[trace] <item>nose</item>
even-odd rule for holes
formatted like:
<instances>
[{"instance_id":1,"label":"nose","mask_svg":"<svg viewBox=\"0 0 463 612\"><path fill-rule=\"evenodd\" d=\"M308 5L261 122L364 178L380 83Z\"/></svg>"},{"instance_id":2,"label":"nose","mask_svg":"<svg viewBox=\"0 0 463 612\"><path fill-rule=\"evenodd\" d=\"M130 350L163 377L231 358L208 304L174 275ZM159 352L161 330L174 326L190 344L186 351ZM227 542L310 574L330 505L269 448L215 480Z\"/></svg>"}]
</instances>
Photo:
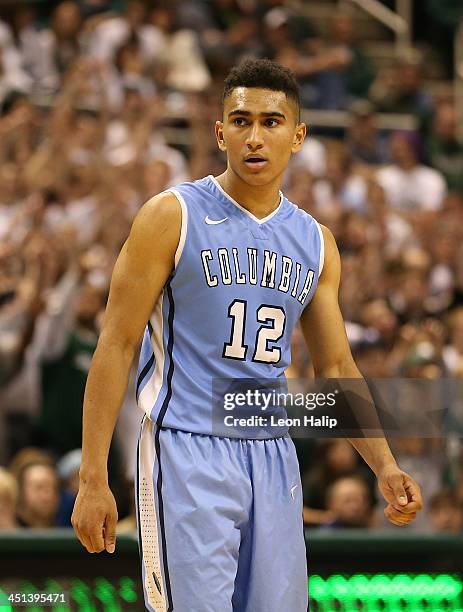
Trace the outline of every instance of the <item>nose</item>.
<instances>
[{"instance_id":1,"label":"nose","mask_svg":"<svg viewBox=\"0 0 463 612\"><path fill-rule=\"evenodd\" d=\"M263 147L263 132L259 122L254 122L249 132L246 140L246 144L249 150L257 150Z\"/></svg>"}]
</instances>

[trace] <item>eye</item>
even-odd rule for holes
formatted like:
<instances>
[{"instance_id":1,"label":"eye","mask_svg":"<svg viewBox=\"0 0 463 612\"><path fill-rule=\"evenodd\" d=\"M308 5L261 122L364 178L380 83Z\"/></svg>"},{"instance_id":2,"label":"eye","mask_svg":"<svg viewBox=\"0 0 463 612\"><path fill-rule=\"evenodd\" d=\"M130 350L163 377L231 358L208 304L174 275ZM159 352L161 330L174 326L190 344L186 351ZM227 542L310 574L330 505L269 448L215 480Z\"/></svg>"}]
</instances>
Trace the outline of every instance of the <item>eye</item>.
<instances>
[{"instance_id":1,"label":"eye","mask_svg":"<svg viewBox=\"0 0 463 612\"><path fill-rule=\"evenodd\" d=\"M266 118L265 125L267 127L275 127L279 122L274 118L268 118L267 120Z\"/></svg>"},{"instance_id":2,"label":"eye","mask_svg":"<svg viewBox=\"0 0 463 612\"><path fill-rule=\"evenodd\" d=\"M241 117L238 117L233 120L233 125L240 127L241 126L245 125L246 123L245 119Z\"/></svg>"}]
</instances>

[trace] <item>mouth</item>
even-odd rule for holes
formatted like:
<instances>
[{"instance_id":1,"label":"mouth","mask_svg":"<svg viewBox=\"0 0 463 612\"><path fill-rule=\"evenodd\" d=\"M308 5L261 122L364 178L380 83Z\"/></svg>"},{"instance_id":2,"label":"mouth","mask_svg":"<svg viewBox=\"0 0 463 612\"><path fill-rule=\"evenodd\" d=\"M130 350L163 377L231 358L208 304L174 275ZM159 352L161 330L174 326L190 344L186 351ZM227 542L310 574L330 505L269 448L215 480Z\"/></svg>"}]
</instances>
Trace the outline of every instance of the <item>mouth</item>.
<instances>
[{"instance_id":1,"label":"mouth","mask_svg":"<svg viewBox=\"0 0 463 612\"><path fill-rule=\"evenodd\" d=\"M265 158L254 155L255 156L251 155L251 156L246 157L244 161L245 165L250 169L256 171L261 169L265 167L268 162Z\"/></svg>"}]
</instances>

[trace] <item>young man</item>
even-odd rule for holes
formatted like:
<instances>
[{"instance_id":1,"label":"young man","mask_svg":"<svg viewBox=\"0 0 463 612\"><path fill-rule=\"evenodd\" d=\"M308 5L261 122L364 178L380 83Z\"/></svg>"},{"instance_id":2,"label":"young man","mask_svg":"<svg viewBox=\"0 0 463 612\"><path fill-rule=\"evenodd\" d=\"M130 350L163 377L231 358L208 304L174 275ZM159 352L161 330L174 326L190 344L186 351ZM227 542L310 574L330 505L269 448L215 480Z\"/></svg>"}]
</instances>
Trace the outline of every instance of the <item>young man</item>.
<instances>
[{"instance_id":1,"label":"young man","mask_svg":"<svg viewBox=\"0 0 463 612\"><path fill-rule=\"evenodd\" d=\"M305 612L307 608L307 573L302 521L302 494L295 448L287 435L270 431L239 430L236 438L212 434L212 385L214 379L281 379L290 361L290 337L299 318L318 377L360 378L352 358L338 304L340 260L333 236L309 215L286 200L278 188L291 155L301 149L307 127L299 121L298 85L289 71L267 60L248 61L231 71L224 85L223 120L216 123L217 146L227 153L227 169L222 175L180 185L151 199L139 213L114 269L104 325L88 379L84 405L83 457L73 523L79 539L89 552L115 551L116 503L107 483L107 454L115 422L126 388L129 369L144 329L136 398L144 414L138 446L137 510L145 603L149 611L208 612ZM421 507L419 486L399 469L384 438L350 440L376 474L387 505L385 512L393 524L409 524Z\"/></svg>"}]
</instances>

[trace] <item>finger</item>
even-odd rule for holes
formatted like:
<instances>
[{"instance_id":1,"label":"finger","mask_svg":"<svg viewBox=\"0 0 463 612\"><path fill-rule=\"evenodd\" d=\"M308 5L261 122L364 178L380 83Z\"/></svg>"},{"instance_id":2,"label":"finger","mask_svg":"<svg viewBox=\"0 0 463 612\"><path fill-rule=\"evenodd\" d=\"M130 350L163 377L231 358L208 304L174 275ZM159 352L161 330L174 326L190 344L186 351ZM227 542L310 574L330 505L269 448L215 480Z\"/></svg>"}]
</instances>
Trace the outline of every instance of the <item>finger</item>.
<instances>
[{"instance_id":1,"label":"finger","mask_svg":"<svg viewBox=\"0 0 463 612\"><path fill-rule=\"evenodd\" d=\"M395 525L396 526L400 527L404 527L407 526L403 523L397 521L391 518L389 518L389 522Z\"/></svg>"},{"instance_id":2,"label":"finger","mask_svg":"<svg viewBox=\"0 0 463 612\"><path fill-rule=\"evenodd\" d=\"M113 514L108 514L106 518L104 529L104 545L107 552L112 553L115 551L116 537L116 533L117 515Z\"/></svg>"},{"instance_id":3,"label":"finger","mask_svg":"<svg viewBox=\"0 0 463 612\"><path fill-rule=\"evenodd\" d=\"M416 513L415 515L402 516L398 514L394 513L390 513L388 516L388 519L392 519L403 524L408 524L412 522L416 517Z\"/></svg>"},{"instance_id":4,"label":"finger","mask_svg":"<svg viewBox=\"0 0 463 612\"><path fill-rule=\"evenodd\" d=\"M71 522L72 524L75 532L79 541L82 545L82 546L88 550L88 544L87 539L84 532L81 528L77 520L72 515Z\"/></svg>"},{"instance_id":5,"label":"finger","mask_svg":"<svg viewBox=\"0 0 463 612\"><path fill-rule=\"evenodd\" d=\"M406 523L402 521L395 518L396 517L387 516L388 521L393 524L400 527L405 527L406 525Z\"/></svg>"},{"instance_id":6,"label":"finger","mask_svg":"<svg viewBox=\"0 0 463 612\"><path fill-rule=\"evenodd\" d=\"M389 522L397 526L403 527L407 527L409 524L409 522L406 522L398 520L393 518L389 518Z\"/></svg>"},{"instance_id":7,"label":"finger","mask_svg":"<svg viewBox=\"0 0 463 612\"><path fill-rule=\"evenodd\" d=\"M81 544L83 544L81 535L78 528L76 524L73 524L73 528L78 540Z\"/></svg>"},{"instance_id":8,"label":"finger","mask_svg":"<svg viewBox=\"0 0 463 612\"><path fill-rule=\"evenodd\" d=\"M411 500L419 505L419 510L421 510L423 506L423 502L420 488L418 484L414 480L407 476L405 478L404 486L407 492L408 496Z\"/></svg>"},{"instance_id":9,"label":"finger","mask_svg":"<svg viewBox=\"0 0 463 612\"><path fill-rule=\"evenodd\" d=\"M90 535L88 531L85 527L81 526L79 528L79 538L81 542L88 552L92 553L93 552L93 547Z\"/></svg>"},{"instance_id":10,"label":"finger","mask_svg":"<svg viewBox=\"0 0 463 612\"><path fill-rule=\"evenodd\" d=\"M403 511L403 507L397 508L392 504L387 504L389 505L385 509L389 512L387 513L392 513L405 519L410 516L412 515L416 515L417 511L416 510L412 510L409 512L405 512Z\"/></svg>"},{"instance_id":11,"label":"finger","mask_svg":"<svg viewBox=\"0 0 463 612\"><path fill-rule=\"evenodd\" d=\"M389 520L393 520L401 523L402 524L407 524L413 521L416 517L416 512L407 515L395 510L392 506L388 505L384 511L385 515Z\"/></svg>"},{"instance_id":12,"label":"finger","mask_svg":"<svg viewBox=\"0 0 463 612\"><path fill-rule=\"evenodd\" d=\"M405 506L396 506L396 505L392 503L391 506L396 510L401 513L405 514L405 515L418 512L420 509L421 511L421 505L417 502L413 501L409 501Z\"/></svg>"},{"instance_id":13,"label":"finger","mask_svg":"<svg viewBox=\"0 0 463 612\"><path fill-rule=\"evenodd\" d=\"M390 510L389 512L387 507L384 511L384 513L389 522L397 526L404 526L405 524L400 520L396 517L391 515Z\"/></svg>"},{"instance_id":14,"label":"finger","mask_svg":"<svg viewBox=\"0 0 463 612\"><path fill-rule=\"evenodd\" d=\"M400 506L405 506L408 501L407 494L403 485L403 477L401 473L396 473L391 476L389 480L389 484L392 490L394 497L396 503Z\"/></svg>"},{"instance_id":15,"label":"finger","mask_svg":"<svg viewBox=\"0 0 463 612\"><path fill-rule=\"evenodd\" d=\"M78 526L79 532L79 538L89 553L98 552L98 530L94 526L90 527L85 524L81 524ZM99 549L102 550L102 548Z\"/></svg>"},{"instance_id":16,"label":"finger","mask_svg":"<svg viewBox=\"0 0 463 612\"><path fill-rule=\"evenodd\" d=\"M411 514L416 514L418 510L417 510L416 506L413 502L409 502L406 507L401 506L397 508L393 503L388 504L386 508L390 511L392 511L405 517Z\"/></svg>"},{"instance_id":17,"label":"finger","mask_svg":"<svg viewBox=\"0 0 463 612\"><path fill-rule=\"evenodd\" d=\"M90 540L88 536L81 529L79 532L79 539L84 548L89 552L93 552L92 545Z\"/></svg>"},{"instance_id":18,"label":"finger","mask_svg":"<svg viewBox=\"0 0 463 612\"><path fill-rule=\"evenodd\" d=\"M92 529L89 535L91 543L92 548L92 552L96 552L98 553L104 550L105 546L104 544L103 531L103 526Z\"/></svg>"}]
</instances>

